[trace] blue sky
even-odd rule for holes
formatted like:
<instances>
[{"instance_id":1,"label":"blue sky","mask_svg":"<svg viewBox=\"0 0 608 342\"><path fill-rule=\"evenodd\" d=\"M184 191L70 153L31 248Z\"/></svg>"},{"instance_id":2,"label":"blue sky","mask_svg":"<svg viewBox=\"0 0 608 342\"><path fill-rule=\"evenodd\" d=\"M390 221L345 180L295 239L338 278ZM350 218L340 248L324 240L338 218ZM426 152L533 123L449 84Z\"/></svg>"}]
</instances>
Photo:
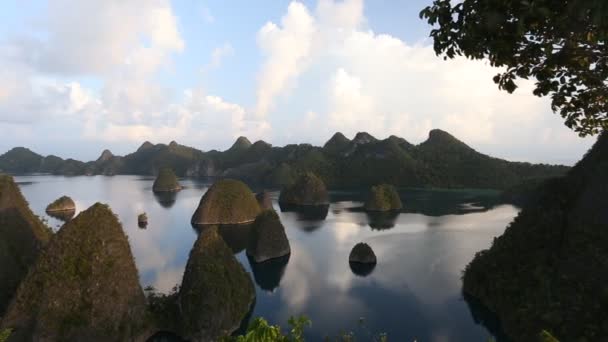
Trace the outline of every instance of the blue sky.
<instances>
[{"instance_id":1,"label":"blue sky","mask_svg":"<svg viewBox=\"0 0 608 342\"><path fill-rule=\"evenodd\" d=\"M564 127L561 119L550 111L548 101L531 96L531 83L523 83L514 96L498 91L490 79L496 72L483 61L452 60L446 62L434 55L428 35L430 28L417 17L420 10L431 1L381 0L256 1L132 0L82 1L76 0L24 1L3 1L0 13L0 122L0 153L16 146L26 146L37 152L87 160L95 159L105 147L119 155L131 152L146 140L166 143L172 140L205 150L227 148L240 134L277 145L301 142L321 144L338 130L352 137L357 131L367 131L381 139L395 133L416 144L425 140L431 128L442 128L484 153L512 160L571 164L577 161L593 142L593 138L581 139Z\"/></svg>"}]
</instances>

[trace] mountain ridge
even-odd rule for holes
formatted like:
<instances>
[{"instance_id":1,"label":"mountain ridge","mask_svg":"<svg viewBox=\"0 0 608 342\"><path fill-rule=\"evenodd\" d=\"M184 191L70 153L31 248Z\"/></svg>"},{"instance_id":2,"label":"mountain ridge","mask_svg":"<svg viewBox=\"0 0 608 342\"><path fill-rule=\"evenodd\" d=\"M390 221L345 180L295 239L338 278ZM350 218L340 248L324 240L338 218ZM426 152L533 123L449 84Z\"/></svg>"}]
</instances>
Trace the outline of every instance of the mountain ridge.
<instances>
[{"instance_id":1,"label":"mountain ridge","mask_svg":"<svg viewBox=\"0 0 608 342\"><path fill-rule=\"evenodd\" d=\"M95 161L84 162L50 155L45 157L23 147L16 147L0 156L0 171L14 174L37 173L47 173L63 175L112 175L121 174L156 175L161 168L170 167L180 177L218 177L229 176L268 186L278 186L295 179L298 174L309 171L316 172L331 188L338 188L373 185L387 182L399 186L422 186L459 188L463 187L504 189L530 178L543 178L563 175L569 168L561 165L534 164L508 161L482 154L447 132L436 129L430 131L427 140L417 145L412 144L405 139L392 135L384 139L378 139L365 132L358 132L352 140L337 131L322 147L308 144L290 144L279 148L260 140L252 143L245 137L239 137L231 147L224 151L211 150L207 152L172 141L168 144L153 144L146 140L135 152L118 157L107 150Z\"/></svg>"}]
</instances>

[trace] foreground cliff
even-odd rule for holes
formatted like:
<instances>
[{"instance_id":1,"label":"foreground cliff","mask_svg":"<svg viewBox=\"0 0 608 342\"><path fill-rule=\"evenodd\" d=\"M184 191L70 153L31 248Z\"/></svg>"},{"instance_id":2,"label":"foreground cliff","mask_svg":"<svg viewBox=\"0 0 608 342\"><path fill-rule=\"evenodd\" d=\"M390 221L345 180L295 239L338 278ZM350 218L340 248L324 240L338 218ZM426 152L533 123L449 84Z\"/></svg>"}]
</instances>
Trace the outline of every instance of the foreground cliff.
<instances>
[{"instance_id":1,"label":"foreground cliff","mask_svg":"<svg viewBox=\"0 0 608 342\"><path fill-rule=\"evenodd\" d=\"M192 249L184 274L179 296L179 304L181 317L182 335L192 341L217 341L219 337L229 335L239 327L255 298L255 290L250 276L236 259L217 231L217 227L213 226L203 230Z\"/></svg>"},{"instance_id":2,"label":"foreground cliff","mask_svg":"<svg viewBox=\"0 0 608 342\"><path fill-rule=\"evenodd\" d=\"M522 211L501 237L496 238L490 249L478 253L472 262L467 266L464 276L464 292L478 299L499 316L504 330L516 341L534 341L543 328L562 341L588 341L601 340L608 335L608 224L608 133L603 133L590 151L564 178L549 181L541 187L539 197Z\"/></svg>"},{"instance_id":3,"label":"foreground cliff","mask_svg":"<svg viewBox=\"0 0 608 342\"><path fill-rule=\"evenodd\" d=\"M145 331L145 298L139 283L138 273L131 252L128 240L117 218L107 206L98 203L81 213L71 221L62 227L39 257L36 263L21 284L1 323L1 328L10 328L14 330L9 341L124 341L136 339Z\"/></svg>"},{"instance_id":4,"label":"foreground cliff","mask_svg":"<svg viewBox=\"0 0 608 342\"><path fill-rule=\"evenodd\" d=\"M49 241L52 233L32 212L12 177L5 175L0 175L0 318L5 310L20 283L37 258L44 245Z\"/></svg>"}]
</instances>

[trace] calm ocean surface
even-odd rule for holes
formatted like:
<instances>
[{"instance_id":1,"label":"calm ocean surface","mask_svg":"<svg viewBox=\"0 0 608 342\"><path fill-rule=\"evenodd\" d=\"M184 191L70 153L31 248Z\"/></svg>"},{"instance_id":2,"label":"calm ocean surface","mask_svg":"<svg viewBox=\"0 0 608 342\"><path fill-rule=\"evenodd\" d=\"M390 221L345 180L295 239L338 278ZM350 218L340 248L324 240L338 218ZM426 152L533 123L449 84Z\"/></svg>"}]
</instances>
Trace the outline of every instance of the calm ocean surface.
<instances>
[{"instance_id":1,"label":"calm ocean surface","mask_svg":"<svg viewBox=\"0 0 608 342\"><path fill-rule=\"evenodd\" d=\"M252 275L256 284L257 297L252 317L263 316L272 323L286 326L289 316L304 314L313 321L306 336L313 341L344 332L353 332L359 341L370 340L379 333L386 333L391 341L487 341L491 334L473 318L470 307L461 294L461 272L476 252L489 247L493 238L500 235L518 212L518 208L498 203L496 192L475 190L405 190L400 193L406 210L392 217L371 217L359 210L365 192L332 192L330 206L325 217L292 212L281 213L277 204L278 192L273 192L274 206L279 213L291 245L291 257L256 265L249 261L243 249L246 240L241 231L226 229L223 234L239 260ZM43 210L49 203L63 195L72 196L80 212L96 202L107 203L119 217L128 236L139 271L142 286L153 286L161 292L167 292L180 283L189 252L198 234L190 225L191 216L210 183L197 180L181 180L186 188L175 196L159 197L152 193L152 177L122 176L67 177L42 175L15 177L34 212L45 219L56 230L62 222L47 216ZM379 264L372 270L351 270L348 261L350 250L357 242L366 242L375 250ZM149 224L145 230L137 227L137 214L147 212Z\"/></svg>"}]
</instances>

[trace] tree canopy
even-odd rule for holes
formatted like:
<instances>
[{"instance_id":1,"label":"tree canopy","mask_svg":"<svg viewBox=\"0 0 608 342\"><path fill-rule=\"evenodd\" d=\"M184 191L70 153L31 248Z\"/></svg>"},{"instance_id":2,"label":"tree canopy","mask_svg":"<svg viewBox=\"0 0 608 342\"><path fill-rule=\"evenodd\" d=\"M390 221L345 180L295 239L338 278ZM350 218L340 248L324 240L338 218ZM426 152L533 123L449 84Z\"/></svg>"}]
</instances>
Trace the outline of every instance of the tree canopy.
<instances>
[{"instance_id":1,"label":"tree canopy","mask_svg":"<svg viewBox=\"0 0 608 342\"><path fill-rule=\"evenodd\" d=\"M608 1L604 0L466 0L456 3L446 0L434 0L433 4L420 11L420 17L434 27L430 34L434 41L434 51L446 59L463 55L471 59L488 59L492 66L505 68L493 78L500 88L511 93L517 88L516 79L536 79L534 94L541 97L550 96L552 100L551 108L565 119L565 124L581 136L594 135L608 128L608 18Z\"/></svg>"}]
</instances>

